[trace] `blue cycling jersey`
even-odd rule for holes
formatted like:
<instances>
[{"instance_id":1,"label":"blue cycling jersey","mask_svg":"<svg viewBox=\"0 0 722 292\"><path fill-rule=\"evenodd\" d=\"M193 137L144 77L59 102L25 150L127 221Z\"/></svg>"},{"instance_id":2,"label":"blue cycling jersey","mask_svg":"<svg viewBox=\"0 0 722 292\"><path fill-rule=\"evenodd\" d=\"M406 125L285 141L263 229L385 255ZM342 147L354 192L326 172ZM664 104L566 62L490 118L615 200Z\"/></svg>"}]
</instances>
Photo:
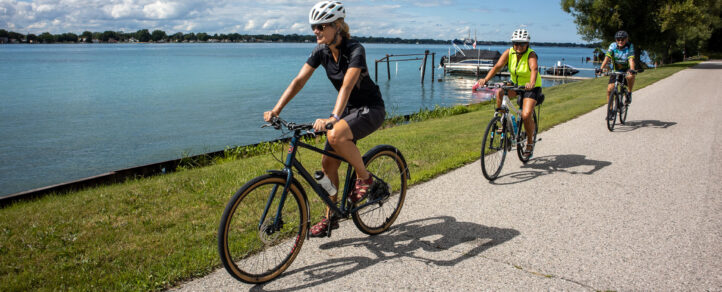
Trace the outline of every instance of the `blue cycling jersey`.
<instances>
[{"instance_id":1,"label":"blue cycling jersey","mask_svg":"<svg viewBox=\"0 0 722 292\"><path fill-rule=\"evenodd\" d=\"M606 54L611 60L615 71L625 71L629 69L631 60L634 58L634 49L632 44L628 43L622 47L618 47L617 43L613 42L609 47Z\"/></svg>"}]
</instances>

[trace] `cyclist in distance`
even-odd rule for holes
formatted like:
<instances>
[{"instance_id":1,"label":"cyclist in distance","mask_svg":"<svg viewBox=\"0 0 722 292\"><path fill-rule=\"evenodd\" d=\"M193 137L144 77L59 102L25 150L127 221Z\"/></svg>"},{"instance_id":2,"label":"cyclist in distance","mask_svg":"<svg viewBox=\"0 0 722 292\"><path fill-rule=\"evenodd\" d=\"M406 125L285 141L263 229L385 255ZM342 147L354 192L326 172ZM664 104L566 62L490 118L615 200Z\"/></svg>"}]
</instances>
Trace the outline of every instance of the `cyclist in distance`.
<instances>
[{"instance_id":1,"label":"cyclist in distance","mask_svg":"<svg viewBox=\"0 0 722 292\"><path fill-rule=\"evenodd\" d=\"M269 121L280 114L282 110L304 86L318 66L323 66L329 79L338 92L330 117L317 119L313 125L316 132L326 131L326 124L333 124L333 129L328 131L325 149L337 153L348 161L355 170L357 178L354 189L349 197L353 203L362 200L366 195L373 181L362 160L356 141L369 135L381 126L385 117L385 107L379 88L370 78L366 62L365 49L360 43L350 37L348 25L345 21L346 13L344 5L337 1L321 1L314 5L309 14L309 22L318 44L313 50L300 71L284 92L273 109L264 113L264 120ZM323 155L322 160L323 171L338 190L339 182L338 170L342 161ZM327 208L325 217L310 229L312 237L326 236L326 229L330 223L332 229L338 228L338 223L329 219L331 210ZM332 200L336 201L336 196L332 196Z\"/></svg>"},{"instance_id":2,"label":"cyclist in distance","mask_svg":"<svg viewBox=\"0 0 722 292\"><path fill-rule=\"evenodd\" d=\"M485 78L478 80L477 85L484 86L499 71L506 65L510 74L510 81L517 86L524 87L527 91L524 93L522 101L522 117L527 136L527 145L522 154L527 158L530 156L533 149L533 132L535 128L534 121L531 116L534 108L542 94L541 83L541 77L538 71L538 56L529 46L530 36L527 30L522 28L514 31L511 38L512 47L506 50L495 65L488 73ZM503 96L503 91L499 90L496 94L496 107L501 108ZM509 90L508 95L511 100L517 97L516 92Z\"/></svg>"},{"instance_id":3,"label":"cyclist in distance","mask_svg":"<svg viewBox=\"0 0 722 292\"><path fill-rule=\"evenodd\" d=\"M626 31L620 30L615 35L615 41L609 47L600 68L603 72L607 70L607 64L611 61L613 67L615 71L627 73L626 77L628 89L628 93L626 99L625 104L630 104L632 100L632 92L635 79L634 75L636 72L635 67L634 56L635 54L633 45L629 41L628 35ZM614 76L610 76L607 92L607 101L609 101L610 94L615 82Z\"/></svg>"}]
</instances>

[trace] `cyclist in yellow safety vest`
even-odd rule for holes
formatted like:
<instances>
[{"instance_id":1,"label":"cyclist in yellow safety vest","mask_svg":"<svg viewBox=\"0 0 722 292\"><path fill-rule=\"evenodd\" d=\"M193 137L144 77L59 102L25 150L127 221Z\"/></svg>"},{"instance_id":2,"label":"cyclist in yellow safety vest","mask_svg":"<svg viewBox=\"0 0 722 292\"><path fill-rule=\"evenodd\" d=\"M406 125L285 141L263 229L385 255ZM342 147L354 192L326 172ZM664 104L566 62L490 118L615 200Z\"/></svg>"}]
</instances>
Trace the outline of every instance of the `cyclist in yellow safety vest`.
<instances>
[{"instance_id":1,"label":"cyclist in yellow safety vest","mask_svg":"<svg viewBox=\"0 0 722 292\"><path fill-rule=\"evenodd\" d=\"M530 37L527 29L518 29L513 32L511 39L512 43L512 47L506 50L495 65L488 73L485 78L478 80L478 86L484 86L499 71L506 65L510 74L510 81L517 86L523 86L527 91L523 94L522 105L522 116L523 122L527 135L527 145L523 153L524 156L529 157L533 148L533 130L535 126L532 118L532 114L534 107L542 96L541 82L541 77L538 71L538 55L529 47ZM500 89L496 94L496 102L497 108L501 108L503 93ZM508 95L511 100L514 100L517 96L516 92L509 90Z\"/></svg>"}]
</instances>

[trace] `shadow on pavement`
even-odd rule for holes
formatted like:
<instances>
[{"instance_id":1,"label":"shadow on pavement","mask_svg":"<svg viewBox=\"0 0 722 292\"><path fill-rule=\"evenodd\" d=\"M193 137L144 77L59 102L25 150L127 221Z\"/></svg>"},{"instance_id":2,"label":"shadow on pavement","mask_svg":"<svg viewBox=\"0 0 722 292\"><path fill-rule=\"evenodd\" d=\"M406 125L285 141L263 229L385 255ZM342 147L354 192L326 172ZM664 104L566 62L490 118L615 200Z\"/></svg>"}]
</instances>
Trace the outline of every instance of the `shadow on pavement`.
<instances>
[{"instance_id":1,"label":"shadow on pavement","mask_svg":"<svg viewBox=\"0 0 722 292\"><path fill-rule=\"evenodd\" d=\"M614 130L614 132L628 132L636 130L642 128L663 128L661 129L667 128L673 126L677 124L676 122L665 122L657 120L644 120L642 121L628 121L624 124L619 124Z\"/></svg>"},{"instance_id":2,"label":"shadow on pavement","mask_svg":"<svg viewBox=\"0 0 722 292\"><path fill-rule=\"evenodd\" d=\"M552 155L533 158L526 164L521 167L524 170L507 174L499 177L490 183L497 185L504 185L515 184L525 182L539 177L545 175L563 172L564 173L590 175L603 168L612 164L612 162L587 159L585 155L571 154L565 155Z\"/></svg>"},{"instance_id":3,"label":"shadow on pavement","mask_svg":"<svg viewBox=\"0 0 722 292\"><path fill-rule=\"evenodd\" d=\"M722 70L722 63L712 63L709 62L705 63L701 63L690 68L691 69L711 69Z\"/></svg>"},{"instance_id":4,"label":"shadow on pavement","mask_svg":"<svg viewBox=\"0 0 722 292\"><path fill-rule=\"evenodd\" d=\"M372 237L365 236L357 238L344 239L323 244L318 248L332 252L337 248L348 247L363 247L375 255L374 257L356 256L330 259L325 262L288 271L275 280L301 272L306 278L298 282L299 286L282 288L283 291L307 289L321 284L338 279L373 266L378 263L401 258L411 259L431 265L446 266L453 266L465 260L476 256L488 249L508 241L520 234L517 230L489 227L469 222L458 222L455 218L447 216L429 218L416 220L392 226L390 230L380 235ZM267 291L261 284L251 289L258 291ZM318 252L307 249L305 252Z\"/></svg>"}]
</instances>

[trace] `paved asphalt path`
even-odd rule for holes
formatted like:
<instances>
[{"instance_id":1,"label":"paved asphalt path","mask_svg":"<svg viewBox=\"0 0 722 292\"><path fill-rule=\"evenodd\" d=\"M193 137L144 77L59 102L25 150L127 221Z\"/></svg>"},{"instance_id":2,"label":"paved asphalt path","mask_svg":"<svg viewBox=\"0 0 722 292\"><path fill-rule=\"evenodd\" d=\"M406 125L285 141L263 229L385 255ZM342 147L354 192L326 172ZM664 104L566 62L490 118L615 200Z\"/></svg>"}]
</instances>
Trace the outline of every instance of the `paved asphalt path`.
<instances>
[{"instance_id":1,"label":"paved asphalt path","mask_svg":"<svg viewBox=\"0 0 722 292\"><path fill-rule=\"evenodd\" d=\"M603 119L605 111L601 108L542 133L534 158L525 166L511 153L499 178L491 184L482 175L478 161L409 189L406 202L397 221L387 233L372 237L362 234L348 220L329 238L307 240L297 259L280 277L269 283L254 286L235 281L223 269L175 288L182 291L277 290L315 290L334 291L357 290L569 290L722 291L722 117L722 61L712 61L687 69L636 92L626 125L609 132Z\"/></svg>"}]
</instances>

